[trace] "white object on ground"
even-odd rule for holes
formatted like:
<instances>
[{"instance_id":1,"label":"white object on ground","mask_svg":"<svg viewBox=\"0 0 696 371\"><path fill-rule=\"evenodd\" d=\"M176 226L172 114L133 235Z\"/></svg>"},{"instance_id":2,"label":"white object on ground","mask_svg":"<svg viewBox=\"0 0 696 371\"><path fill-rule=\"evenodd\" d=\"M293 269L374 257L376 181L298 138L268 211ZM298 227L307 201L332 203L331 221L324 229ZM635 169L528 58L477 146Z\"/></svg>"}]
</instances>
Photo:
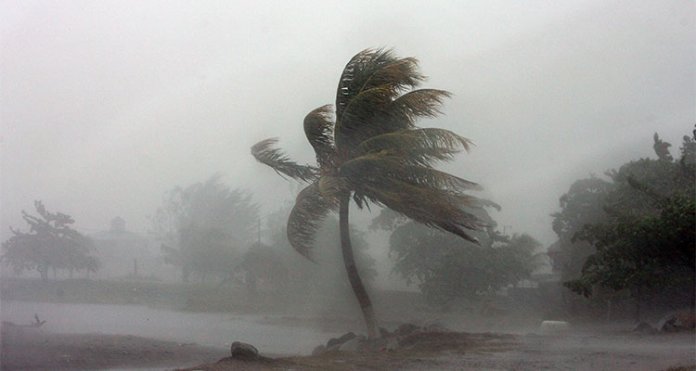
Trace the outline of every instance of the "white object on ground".
<instances>
[{"instance_id":1,"label":"white object on ground","mask_svg":"<svg viewBox=\"0 0 696 371\"><path fill-rule=\"evenodd\" d=\"M542 322L540 326L540 330L542 334L554 334L561 333L565 332L569 330L569 323L565 321L555 321L547 320Z\"/></svg>"}]
</instances>

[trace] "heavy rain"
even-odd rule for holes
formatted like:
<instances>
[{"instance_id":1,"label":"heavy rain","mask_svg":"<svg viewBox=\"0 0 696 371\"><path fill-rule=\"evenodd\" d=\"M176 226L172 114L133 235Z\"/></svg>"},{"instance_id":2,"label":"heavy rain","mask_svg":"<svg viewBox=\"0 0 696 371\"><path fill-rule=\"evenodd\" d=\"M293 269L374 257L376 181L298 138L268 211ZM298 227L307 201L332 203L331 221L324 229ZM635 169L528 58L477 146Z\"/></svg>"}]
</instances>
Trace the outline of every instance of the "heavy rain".
<instances>
[{"instance_id":1,"label":"heavy rain","mask_svg":"<svg viewBox=\"0 0 696 371\"><path fill-rule=\"evenodd\" d=\"M696 370L696 4L692 1L413 1L77 1L0 1L0 300L1 370Z\"/></svg>"}]
</instances>

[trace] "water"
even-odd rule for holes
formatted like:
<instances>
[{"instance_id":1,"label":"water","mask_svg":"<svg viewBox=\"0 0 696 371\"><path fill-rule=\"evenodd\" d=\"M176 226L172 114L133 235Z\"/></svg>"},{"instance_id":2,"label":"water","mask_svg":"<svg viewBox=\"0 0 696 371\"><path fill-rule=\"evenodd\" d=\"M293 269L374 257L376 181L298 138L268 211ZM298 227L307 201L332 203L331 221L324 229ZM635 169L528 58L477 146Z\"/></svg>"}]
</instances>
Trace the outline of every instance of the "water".
<instances>
[{"instance_id":1,"label":"water","mask_svg":"<svg viewBox=\"0 0 696 371\"><path fill-rule=\"evenodd\" d=\"M19 324L27 324L34 321L34 312L46 322L42 328L55 333L95 333L121 335L131 335L185 343L196 343L200 345L226 349L234 341L240 341L252 344L265 354L285 355L310 353L316 345L325 343L328 338L338 335L303 325L283 325L260 323L264 316L248 315L237 315L226 313L189 313L164 310L132 305L42 303L15 301L2 301L0 317L4 321L9 321Z\"/></svg>"}]
</instances>

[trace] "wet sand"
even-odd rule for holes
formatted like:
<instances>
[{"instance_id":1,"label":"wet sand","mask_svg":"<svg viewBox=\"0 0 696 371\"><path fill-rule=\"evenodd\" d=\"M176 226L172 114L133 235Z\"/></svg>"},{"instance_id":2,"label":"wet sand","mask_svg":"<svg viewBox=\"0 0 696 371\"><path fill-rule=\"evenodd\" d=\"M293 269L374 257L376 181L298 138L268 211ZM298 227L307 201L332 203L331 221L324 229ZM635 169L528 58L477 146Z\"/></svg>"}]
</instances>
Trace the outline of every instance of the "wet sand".
<instances>
[{"instance_id":1,"label":"wet sand","mask_svg":"<svg viewBox=\"0 0 696 371\"><path fill-rule=\"evenodd\" d=\"M73 370L130 369L144 368L167 369L200 363L225 357L229 350L204 347L198 345L163 341L133 336L94 334L56 334L37 328L2 325L2 342L0 356L0 370Z\"/></svg>"},{"instance_id":2,"label":"wet sand","mask_svg":"<svg viewBox=\"0 0 696 371\"><path fill-rule=\"evenodd\" d=\"M329 352L319 356L278 357L260 362L245 362L228 359L229 350L202 347L194 344L170 342L133 336L92 334L56 334L37 328L3 326L1 369L6 370L74 370L97 369L165 369L182 368L210 370L275 370L279 369L312 370L542 370L664 370L676 367L696 368L696 341L693 333L640 335L630 333L593 335L589 334L557 335L553 336L450 333L423 336L411 346L399 350L363 353ZM270 356L261 349L262 354Z\"/></svg>"}]
</instances>

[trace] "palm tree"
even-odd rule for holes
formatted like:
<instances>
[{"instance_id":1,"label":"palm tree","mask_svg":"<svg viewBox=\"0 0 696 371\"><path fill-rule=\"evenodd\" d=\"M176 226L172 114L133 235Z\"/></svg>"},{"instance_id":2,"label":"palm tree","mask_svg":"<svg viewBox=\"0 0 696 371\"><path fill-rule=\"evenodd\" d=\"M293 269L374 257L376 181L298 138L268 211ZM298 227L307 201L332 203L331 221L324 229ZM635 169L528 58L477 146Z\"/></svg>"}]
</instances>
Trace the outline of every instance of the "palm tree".
<instances>
[{"instance_id":1,"label":"palm tree","mask_svg":"<svg viewBox=\"0 0 696 371\"><path fill-rule=\"evenodd\" d=\"M477 184L435 169L432 165L438 161L449 160L462 149L469 150L470 141L448 130L433 128L418 128L414 122L421 117L435 117L444 98L449 97L449 92L432 89L415 89L426 78L418 72L418 61L413 58L398 58L388 49L367 49L354 56L347 64L339 81L335 108L328 104L311 111L304 119L305 133L316 154L317 166L301 165L292 161L281 151L274 147L277 139L266 139L253 146L251 152L258 161L271 167L280 174L309 184L298 195L288 221L287 233L290 244L301 254L312 261L311 251L315 233L324 217L330 212L338 209L342 255L350 283L362 310L369 337L376 337L377 327L371 302L356 268L349 232L349 204L351 197L360 209L370 203L389 208L423 224L453 233L467 240L476 241L466 230L479 230L484 224L464 209L481 205L478 199L464 193L467 189L479 189Z\"/></svg>"}]
</instances>

